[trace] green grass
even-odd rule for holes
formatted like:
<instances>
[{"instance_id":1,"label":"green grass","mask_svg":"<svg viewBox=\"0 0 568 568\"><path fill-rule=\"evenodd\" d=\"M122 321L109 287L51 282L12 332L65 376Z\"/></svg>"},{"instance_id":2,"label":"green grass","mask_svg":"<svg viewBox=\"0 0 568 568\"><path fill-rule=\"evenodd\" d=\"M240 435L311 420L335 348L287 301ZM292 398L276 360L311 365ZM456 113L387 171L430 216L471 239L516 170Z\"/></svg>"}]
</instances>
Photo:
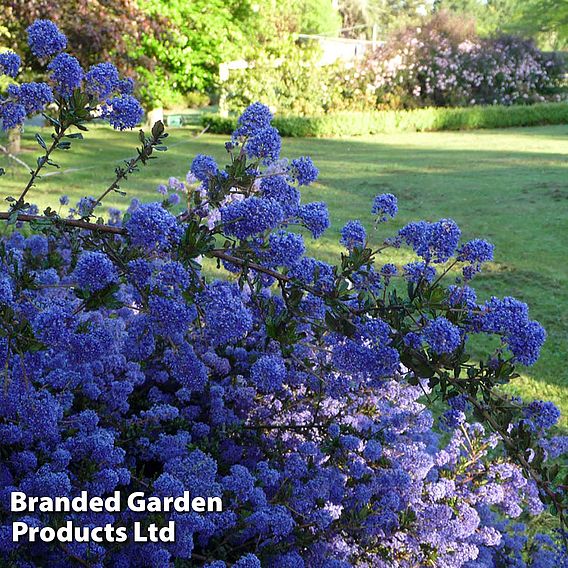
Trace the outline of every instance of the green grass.
<instances>
[{"instance_id":1,"label":"green grass","mask_svg":"<svg viewBox=\"0 0 568 568\"><path fill-rule=\"evenodd\" d=\"M332 227L325 237L310 245L312 253L327 261L335 260L339 254L338 235L344 222L355 217L371 225L370 202L376 194L387 191L395 193L399 199L400 213L397 219L370 237L377 242L410 220L450 217L459 222L465 238L486 237L496 245L496 259L487 272L476 280L476 287L481 297L513 295L530 304L532 316L546 326L548 337L541 359L534 367L522 370L522 377L510 388L524 397L553 400L562 407L566 427L568 412L568 254L568 125L492 131L401 133L352 139L285 139L283 154L289 156L311 154L321 171L319 183L304 191L304 200L326 200L330 206ZM30 194L30 199L42 206L56 204L59 195L67 192L74 200L83 195L98 195L110 183L117 161L132 156L136 133L119 135L102 128L95 128L85 141L73 142L71 153L61 153L56 157L64 170L76 167L86 169L43 178ZM170 150L132 177L122 188L129 193L126 198L116 195L107 204L124 208L133 195L146 200L156 199L155 186L170 176L184 176L194 155L199 152L209 153L222 160L224 136L205 135L197 139L187 130L173 130L169 139ZM1 194L14 196L25 181L25 170L0 155L0 166L8 171L0 180ZM38 148L33 141L34 130L25 133L23 159L33 164ZM411 257L402 251L386 254L383 260L401 263Z\"/></svg>"}]
</instances>

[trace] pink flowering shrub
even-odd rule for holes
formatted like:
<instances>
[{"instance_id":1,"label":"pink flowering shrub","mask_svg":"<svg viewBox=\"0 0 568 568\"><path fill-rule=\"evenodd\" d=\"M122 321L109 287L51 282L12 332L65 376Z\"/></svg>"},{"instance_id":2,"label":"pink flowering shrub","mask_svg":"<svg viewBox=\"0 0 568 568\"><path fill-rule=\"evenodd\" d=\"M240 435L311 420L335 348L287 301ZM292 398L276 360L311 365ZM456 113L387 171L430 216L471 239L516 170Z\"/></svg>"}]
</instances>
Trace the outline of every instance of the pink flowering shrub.
<instances>
[{"instance_id":1,"label":"pink flowering shrub","mask_svg":"<svg viewBox=\"0 0 568 568\"><path fill-rule=\"evenodd\" d=\"M531 42L515 36L505 36L487 39L478 38L470 29L456 29L451 20L437 18L421 28L407 28L370 55L361 65L342 77L345 97L352 101L348 106L355 108L410 108L432 106L460 106L498 104L510 105L559 100L564 71L562 61L553 55L544 54Z\"/></svg>"}]
</instances>

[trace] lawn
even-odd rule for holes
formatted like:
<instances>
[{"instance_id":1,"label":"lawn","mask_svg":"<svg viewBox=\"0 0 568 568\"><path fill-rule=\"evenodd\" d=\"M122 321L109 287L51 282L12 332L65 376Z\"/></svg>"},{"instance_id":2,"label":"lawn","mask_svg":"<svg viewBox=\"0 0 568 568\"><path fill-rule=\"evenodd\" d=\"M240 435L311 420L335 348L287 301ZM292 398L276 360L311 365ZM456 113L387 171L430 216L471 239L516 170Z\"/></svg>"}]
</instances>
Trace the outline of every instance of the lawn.
<instances>
[{"instance_id":1,"label":"lawn","mask_svg":"<svg viewBox=\"0 0 568 568\"><path fill-rule=\"evenodd\" d=\"M400 215L389 228L394 231L410 220L450 217L458 222L466 238L477 236L489 239L496 245L496 259L487 272L476 280L476 287L481 297L512 295L530 304L532 316L546 326L548 337L541 359L533 368L523 370L512 389L523 396L554 400L564 411L563 425L568 426L568 370L565 362L568 349L568 125L487 131L420 133L403 133L348 139L285 139L283 151L285 156L311 155L321 171L319 182L305 191L304 200L326 200L330 207L332 227L325 237L311 245L313 254L328 261L338 257L338 234L345 221L354 217L371 224L370 203L375 194L389 191L399 196ZM96 127L84 141L73 141L73 151L55 156L61 165L61 173L44 177L28 196L40 206L55 205L60 194L67 193L75 201L83 195L99 195L110 182L117 162L134 154L136 133L118 134ZM171 176L184 176L194 154L201 152L223 159L225 137L205 134L197 139L190 130L172 129L167 152L131 178L122 188L128 192L127 198L116 195L106 204L124 208L132 196L148 200L157 198L156 186ZM1 194L16 195L26 179L26 170L0 155L0 166L8 171L0 180ZM33 140L34 129L25 132L23 160L32 165L39 149ZM385 260L401 264L409 258L403 251L385 254ZM388 234L388 225L370 237L377 243Z\"/></svg>"}]
</instances>

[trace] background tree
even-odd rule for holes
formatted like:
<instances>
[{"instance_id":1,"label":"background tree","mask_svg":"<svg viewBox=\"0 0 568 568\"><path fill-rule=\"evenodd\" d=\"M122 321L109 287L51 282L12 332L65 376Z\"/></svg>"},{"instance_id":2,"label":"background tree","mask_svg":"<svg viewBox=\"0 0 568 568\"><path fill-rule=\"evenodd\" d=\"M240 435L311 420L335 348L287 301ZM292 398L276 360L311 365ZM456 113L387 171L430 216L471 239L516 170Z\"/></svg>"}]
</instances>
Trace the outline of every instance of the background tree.
<instances>
[{"instance_id":1,"label":"background tree","mask_svg":"<svg viewBox=\"0 0 568 568\"><path fill-rule=\"evenodd\" d=\"M371 37L373 25L377 24L380 37L384 38L393 31L412 23L418 22L421 16L428 12L428 4L422 0L342 0L339 8L343 18L343 26L346 30L346 35L353 37Z\"/></svg>"},{"instance_id":2,"label":"background tree","mask_svg":"<svg viewBox=\"0 0 568 568\"><path fill-rule=\"evenodd\" d=\"M541 47L551 49L559 50L565 47L568 41L568 4L562 0L434 0L433 11L447 11L475 18L477 25L477 29L480 35L494 35L500 33L517 33L527 38L537 39Z\"/></svg>"},{"instance_id":3,"label":"background tree","mask_svg":"<svg viewBox=\"0 0 568 568\"><path fill-rule=\"evenodd\" d=\"M548 47L556 50L565 49L568 45L568 3L564 0L527 0L519 4L520 9L518 13L518 17L515 22L516 27L519 32L533 36L537 35L544 47Z\"/></svg>"},{"instance_id":4,"label":"background tree","mask_svg":"<svg viewBox=\"0 0 568 568\"><path fill-rule=\"evenodd\" d=\"M142 65L138 66L137 71L144 85L143 98L155 104L174 97L176 93L186 93L192 91L211 91L217 83L219 63L244 56L248 45L254 42L262 15L260 8L248 0L198 0L190 2L183 0L146 0L142 5L146 16L151 19L166 18L169 30L167 35L155 35L151 30L144 34L134 54L137 59L147 57L160 63L155 69ZM159 91L161 101L154 100Z\"/></svg>"},{"instance_id":5,"label":"background tree","mask_svg":"<svg viewBox=\"0 0 568 568\"><path fill-rule=\"evenodd\" d=\"M333 7L331 0L294 0L288 9L293 13L296 14L298 31L302 33L311 34L317 34L335 37L338 35L342 25L342 19L338 10Z\"/></svg>"},{"instance_id":6,"label":"background tree","mask_svg":"<svg viewBox=\"0 0 568 568\"><path fill-rule=\"evenodd\" d=\"M27 68L37 72L42 65L31 57L27 43L26 28L38 17L55 21L74 47L74 53L84 67L103 60L111 60L124 73L132 73L134 69L141 61L133 58L132 47L144 36L158 34L166 28L164 17L151 17L142 10L136 0L3 0L0 16L0 44L5 44L18 51L24 59ZM145 66L151 66L152 62L147 56L139 54Z\"/></svg>"}]
</instances>

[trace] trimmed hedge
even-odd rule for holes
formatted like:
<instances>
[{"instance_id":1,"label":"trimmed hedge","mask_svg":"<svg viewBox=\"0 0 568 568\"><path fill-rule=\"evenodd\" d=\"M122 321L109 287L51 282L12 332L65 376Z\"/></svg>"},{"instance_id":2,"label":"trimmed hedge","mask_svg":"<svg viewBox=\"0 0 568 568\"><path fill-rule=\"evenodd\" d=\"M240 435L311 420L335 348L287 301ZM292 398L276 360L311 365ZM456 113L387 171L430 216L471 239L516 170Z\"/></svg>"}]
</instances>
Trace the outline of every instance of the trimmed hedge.
<instances>
[{"instance_id":1,"label":"trimmed hedge","mask_svg":"<svg viewBox=\"0 0 568 568\"><path fill-rule=\"evenodd\" d=\"M568 123L568 102L560 103L545 103L523 106L476 106L461 108L430 108L394 111L358 112L342 112L313 117L285 116L275 116L273 123L283 136L296 137L314 137L355 136L402 131L431 131L518 127ZM211 133L231 134L236 127L236 117L225 118L212 114L205 114L202 119L203 126L208 126Z\"/></svg>"}]
</instances>

